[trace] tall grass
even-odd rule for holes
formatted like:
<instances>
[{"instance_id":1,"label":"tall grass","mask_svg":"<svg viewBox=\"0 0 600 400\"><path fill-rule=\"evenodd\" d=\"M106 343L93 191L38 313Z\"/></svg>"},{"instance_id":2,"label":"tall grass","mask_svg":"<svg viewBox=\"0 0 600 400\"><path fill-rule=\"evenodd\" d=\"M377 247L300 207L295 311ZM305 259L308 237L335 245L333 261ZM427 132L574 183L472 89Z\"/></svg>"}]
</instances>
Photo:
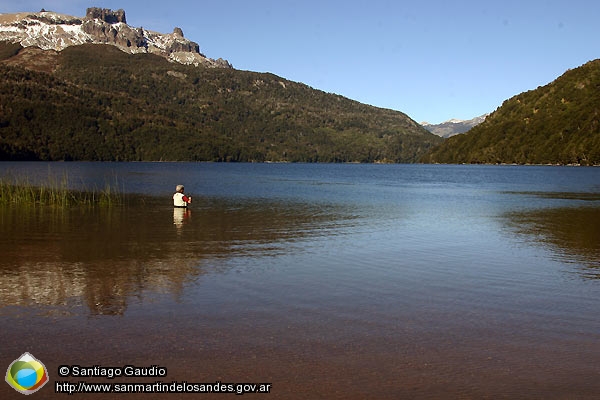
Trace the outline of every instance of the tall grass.
<instances>
[{"instance_id":1,"label":"tall grass","mask_svg":"<svg viewBox=\"0 0 600 400\"><path fill-rule=\"evenodd\" d=\"M0 179L0 204L11 204L27 206L36 205L45 205L63 208L75 206L98 206L109 207L123 204L123 195L118 191L116 187L107 183L103 190L94 189L90 190L74 190L69 188L67 176L64 176L60 181L53 177L49 177L48 184L36 186L31 184L27 181L12 181L5 179Z\"/></svg>"}]
</instances>

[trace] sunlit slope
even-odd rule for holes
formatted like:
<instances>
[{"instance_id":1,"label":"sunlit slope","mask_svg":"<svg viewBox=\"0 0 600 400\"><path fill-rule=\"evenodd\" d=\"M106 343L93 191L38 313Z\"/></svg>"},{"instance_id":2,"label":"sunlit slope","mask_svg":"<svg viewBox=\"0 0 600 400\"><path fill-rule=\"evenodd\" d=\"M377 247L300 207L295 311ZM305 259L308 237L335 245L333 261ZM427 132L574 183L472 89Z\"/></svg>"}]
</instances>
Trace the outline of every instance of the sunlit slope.
<instances>
[{"instance_id":1,"label":"sunlit slope","mask_svg":"<svg viewBox=\"0 0 600 400\"><path fill-rule=\"evenodd\" d=\"M578 68L570 70L548 85L517 95L506 101L481 124L473 128L467 133L450 138L421 160L425 162L444 163L506 163L529 164L571 164L594 165L600 164L600 60L594 60Z\"/></svg>"}]
</instances>

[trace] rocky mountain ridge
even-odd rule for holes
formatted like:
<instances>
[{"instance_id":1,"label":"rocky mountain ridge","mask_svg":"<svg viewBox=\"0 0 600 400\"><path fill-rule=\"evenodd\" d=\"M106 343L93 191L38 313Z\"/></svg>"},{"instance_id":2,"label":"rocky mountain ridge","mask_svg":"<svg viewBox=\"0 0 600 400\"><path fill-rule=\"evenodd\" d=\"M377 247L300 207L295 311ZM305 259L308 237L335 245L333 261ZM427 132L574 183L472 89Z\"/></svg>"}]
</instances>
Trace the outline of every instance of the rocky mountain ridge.
<instances>
[{"instance_id":1,"label":"rocky mountain ridge","mask_svg":"<svg viewBox=\"0 0 600 400\"><path fill-rule=\"evenodd\" d=\"M422 122L421 125L430 132L435 134L441 137L446 138L459 134L465 133L475 126L476 126L483 122L489 114L484 114L486 115L479 116L469 120L463 120L453 119L443 122L439 124L430 124L426 122Z\"/></svg>"},{"instance_id":2,"label":"rocky mountain ridge","mask_svg":"<svg viewBox=\"0 0 600 400\"><path fill-rule=\"evenodd\" d=\"M0 40L19 44L24 47L35 47L45 50L61 51L68 47L85 44L108 44L113 45L125 52L133 54L142 53L157 54L171 61L187 65L203 66L219 68L233 68L229 62L220 58L216 60L207 57L200 52L200 48L198 44L185 38L181 29L176 27L172 33L164 34L130 26L126 22L125 11L121 9L116 11L94 7L87 9L85 17L81 18L43 10L37 13L0 14Z\"/></svg>"}]
</instances>

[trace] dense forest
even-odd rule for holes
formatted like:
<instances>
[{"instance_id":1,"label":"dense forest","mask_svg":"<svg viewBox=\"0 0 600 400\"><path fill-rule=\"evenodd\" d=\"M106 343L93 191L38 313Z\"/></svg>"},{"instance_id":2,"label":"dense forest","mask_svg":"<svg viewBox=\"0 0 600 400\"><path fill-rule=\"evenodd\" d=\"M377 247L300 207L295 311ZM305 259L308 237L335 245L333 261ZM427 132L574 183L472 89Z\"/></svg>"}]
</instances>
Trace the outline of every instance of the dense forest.
<instances>
[{"instance_id":1,"label":"dense forest","mask_svg":"<svg viewBox=\"0 0 600 400\"><path fill-rule=\"evenodd\" d=\"M326 93L271 74L228 69L187 66L169 62L158 56L147 54L129 55L110 45L86 45L70 47L57 54L0 42L0 160L113 160L126 161L149 160L336 162L415 162L442 139L428 132L401 112L373 107L333 94Z\"/></svg>"},{"instance_id":2,"label":"dense forest","mask_svg":"<svg viewBox=\"0 0 600 400\"><path fill-rule=\"evenodd\" d=\"M450 163L488 163L600 165L600 60L596 60L567 72L550 84L515 96L505 102L481 124L471 129L468 133L451 137L421 159L425 162Z\"/></svg>"}]
</instances>

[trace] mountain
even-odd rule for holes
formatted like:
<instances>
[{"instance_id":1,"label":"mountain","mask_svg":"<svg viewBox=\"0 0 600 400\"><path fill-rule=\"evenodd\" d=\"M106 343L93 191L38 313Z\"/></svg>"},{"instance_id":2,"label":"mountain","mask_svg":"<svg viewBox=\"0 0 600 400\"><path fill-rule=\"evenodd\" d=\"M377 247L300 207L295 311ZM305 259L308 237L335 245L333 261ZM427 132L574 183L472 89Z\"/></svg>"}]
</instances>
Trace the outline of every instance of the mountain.
<instances>
[{"instance_id":1,"label":"mountain","mask_svg":"<svg viewBox=\"0 0 600 400\"><path fill-rule=\"evenodd\" d=\"M444 163L488 163L600 165L600 60L595 60L568 71L551 83L537 89L522 93L507 100L483 122L464 134L451 137L422 158L421 162Z\"/></svg>"},{"instance_id":2,"label":"mountain","mask_svg":"<svg viewBox=\"0 0 600 400\"><path fill-rule=\"evenodd\" d=\"M471 129L473 127L483 122L488 114L474 118L470 120L462 120L452 119L439 124L430 124L426 122L422 122L421 124L424 128L433 133L441 137L446 138L459 134L464 133Z\"/></svg>"},{"instance_id":3,"label":"mountain","mask_svg":"<svg viewBox=\"0 0 600 400\"><path fill-rule=\"evenodd\" d=\"M200 54L195 43L184 40L180 32L164 35L127 26L124 12L89 8L86 18L78 18L51 13L1 15L0 70L0 159L25 160L139 160L339 162L415 162L442 139L430 133L402 112L373 107L270 74L235 70L227 62L211 61ZM181 64L180 53L204 62Z\"/></svg>"},{"instance_id":4,"label":"mountain","mask_svg":"<svg viewBox=\"0 0 600 400\"><path fill-rule=\"evenodd\" d=\"M176 27L171 34L163 34L139 28L133 28L126 24L126 17L124 9L115 11L93 7L87 9L86 17L81 18L50 12L43 11L36 13L0 14L0 41L19 43L24 47L35 47L45 50L61 51L71 46L94 43L99 44L113 44L123 51L131 54L148 53L160 55L172 61L184 64L201 65L212 67L232 67L227 61L222 59L215 60L208 58L200 53L198 44L184 38L183 31Z\"/></svg>"}]
</instances>

